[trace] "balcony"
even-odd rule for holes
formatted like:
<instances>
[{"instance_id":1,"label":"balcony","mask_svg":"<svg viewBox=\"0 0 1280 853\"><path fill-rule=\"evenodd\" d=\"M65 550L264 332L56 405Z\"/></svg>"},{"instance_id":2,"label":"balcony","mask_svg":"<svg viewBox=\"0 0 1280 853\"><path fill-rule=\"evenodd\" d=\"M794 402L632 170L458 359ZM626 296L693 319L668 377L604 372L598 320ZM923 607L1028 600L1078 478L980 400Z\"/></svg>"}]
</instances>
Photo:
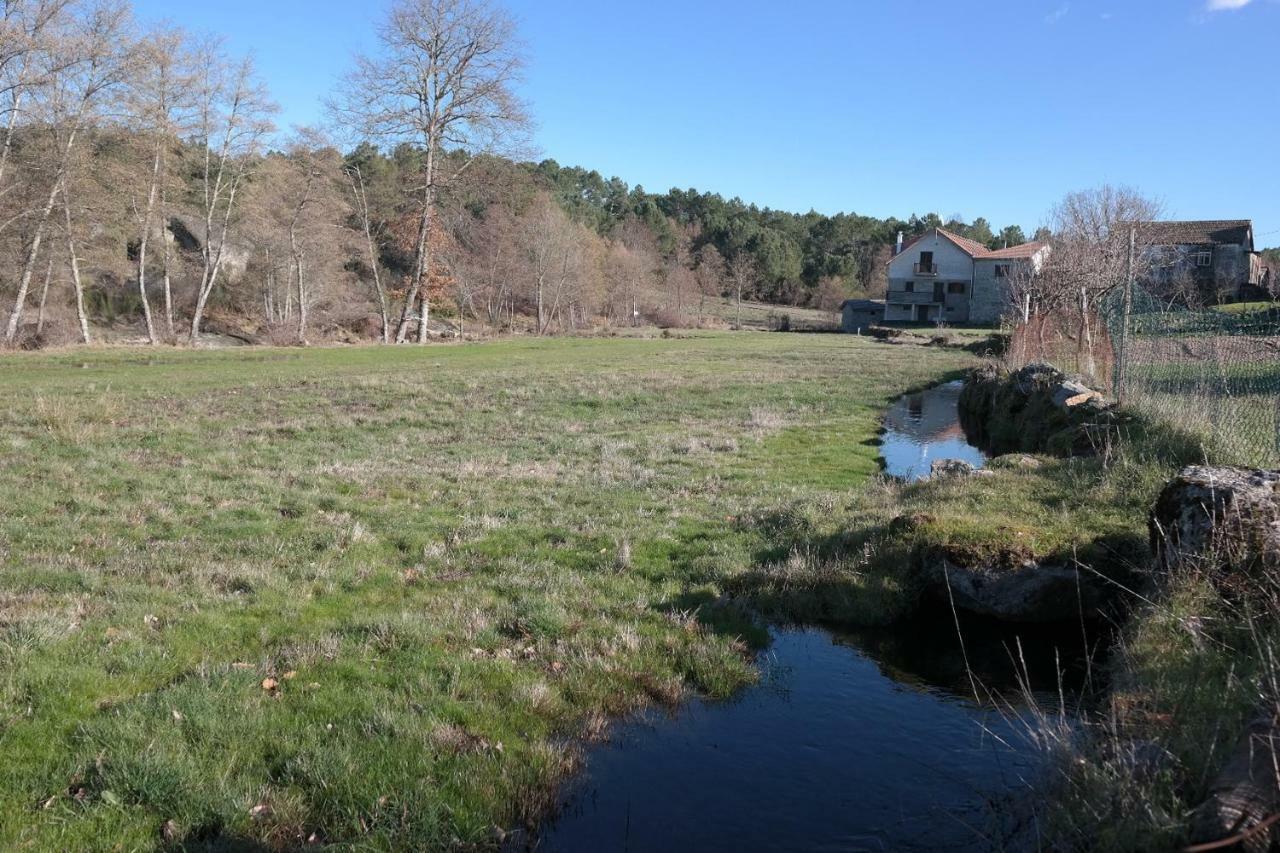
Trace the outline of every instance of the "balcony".
<instances>
[{"instance_id":1,"label":"balcony","mask_svg":"<svg viewBox=\"0 0 1280 853\"><path fill-rule=\"evenodd\" d=\"M899 290L888 290L886 297L886 302L900 304L942 304L945 300L945 296L938 295L931 291L920 291L910 292Z\"/></svg>"},{"instance_id":2,"label":"balcony","mask_svg":"<svg viewBox=\"0 0 1280 853\"><path fill-rule=\"evenodd\" d=\"M917 263L913 265L913 271L916 276L927 277L934 277L939 274L937 265L933 263Z\"/></svg>"}]
</instances>

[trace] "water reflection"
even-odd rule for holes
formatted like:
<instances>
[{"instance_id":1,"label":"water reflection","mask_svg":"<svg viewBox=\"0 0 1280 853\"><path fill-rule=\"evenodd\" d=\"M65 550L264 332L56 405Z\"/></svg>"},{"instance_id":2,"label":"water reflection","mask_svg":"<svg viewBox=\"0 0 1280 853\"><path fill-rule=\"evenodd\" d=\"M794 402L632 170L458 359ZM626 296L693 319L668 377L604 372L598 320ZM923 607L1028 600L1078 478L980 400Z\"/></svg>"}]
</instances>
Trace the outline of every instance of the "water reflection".
<instances>
[{"instance_id":1,"label":"water reflection","mask_svg":"<svg viewBox=\"0 0 1280 853\"><path fill-rule=\"evenodd\" d=\"M1041 754L1027 742L1017 700L1013 637L982 625L965 626L967 654L962 654L949 616L894 630L837 635L818 629L781 630L762 662L762 683L723 703L693 701L671 717L656 711L620 728L611 742L590 752L586 774L571 791L566 812L540 838L537 849L557 851L742 850L986 850L1008 829L989 807L990 799L1027 791L1043 767ZM1055 707L1058 676L1055 661L1072 657L1035 640L1022 647L1038 702ZM989 689L1011 698L1014 707L975 702L963 659L968 656L985 698Z\"/></svg>"},{"instance_id":2,"label":"water reflection","mask_svg":"<svg viewBox=\"0 0 1280 853\"><path fill-rule=\"evenodd\" d=\"M909 480L916 480L929 476L932 462L943 459L959 459L980 468L986 461L986 455L968 442L959 424L958 401L964 382L956 381L901 398L889 409L884 421L886 431L882 437L881 453L887 474Z\"/></svg>"}]
</instances>

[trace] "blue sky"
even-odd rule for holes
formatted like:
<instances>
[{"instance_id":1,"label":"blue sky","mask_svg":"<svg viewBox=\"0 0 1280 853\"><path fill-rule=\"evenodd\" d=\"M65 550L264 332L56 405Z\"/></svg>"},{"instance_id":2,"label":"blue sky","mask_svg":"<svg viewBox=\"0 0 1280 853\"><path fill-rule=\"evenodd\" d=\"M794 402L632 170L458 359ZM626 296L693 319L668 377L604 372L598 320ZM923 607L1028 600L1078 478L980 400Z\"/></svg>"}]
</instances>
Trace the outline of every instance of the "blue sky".
<instances>
[{"instance_id":1,"label":"blue sky","mask_svg":"<svg viewBox=\"0 0 1280 853\"><path fill-rule=\"evenodd\" d=\"M1280 132L1280 0L797 0L654 0L604 3L581 0L508 0L527 46L529 65L524 91L538 122L536 141L543 156L595 169L656 191L690 186L781 209L905 216L932 211L1034 228L1063 193L1107 182L1127 183L1162 199L1177 218L1253 218L1261 245L1280 245ZM322 116L321 102L353 51L370 48L381 3L326 0L224 0L206 5L134 0L143 20L167 18L191 30L221 33L236 52L252 52L283 111L282 124L314 122Z\"/></svg>"}]
</instances>

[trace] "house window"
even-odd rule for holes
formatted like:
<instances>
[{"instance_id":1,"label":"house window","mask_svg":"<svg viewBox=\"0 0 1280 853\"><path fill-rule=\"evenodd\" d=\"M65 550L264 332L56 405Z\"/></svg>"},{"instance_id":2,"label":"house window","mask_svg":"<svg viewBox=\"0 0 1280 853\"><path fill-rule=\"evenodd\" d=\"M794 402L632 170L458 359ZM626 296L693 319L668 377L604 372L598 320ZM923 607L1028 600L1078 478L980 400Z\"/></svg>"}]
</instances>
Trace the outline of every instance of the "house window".
<instances>
[{"instance_id":1,"label":"house window","mask_svg":"<svg viewBox=\"0 0 1280 853\"><path fill-rule=\"evenodd\" d=\"M1212 252L1205 251L1195 253L1195 261L1197 267L1209 267L1212 263Z\"/></svg>"},{"instance_id":2,"label":"house window","mask_svg":"<svg viewBox=\"0 0 1280 853\"><path fill-rule=\"evenodd\" d=\"M1009 269L1009 265L1002 265L996 264L994 270L994 277L998 279L1008 277Z\"/></svg>"},{"instance_id":3,"label":"house window","mask_svg":"<svg viewBox=\"0 0 1280 853\"><path fill-rule=\"evenodd\" d=\"M961 282L952 282L948 284L948 294L956 294L963 295L966 291L965 283Z\"/></svg>"},{"instance_id":4,"label":"house window","mask_svg":"<svg viewBox=\"0 0 1280 853\"><path fill-rule=\"evenodd\" d=\"M913 293L915 284L914 281L907 281L904 286L904 292L909 293Z\"/></svg>"}]
</instances>

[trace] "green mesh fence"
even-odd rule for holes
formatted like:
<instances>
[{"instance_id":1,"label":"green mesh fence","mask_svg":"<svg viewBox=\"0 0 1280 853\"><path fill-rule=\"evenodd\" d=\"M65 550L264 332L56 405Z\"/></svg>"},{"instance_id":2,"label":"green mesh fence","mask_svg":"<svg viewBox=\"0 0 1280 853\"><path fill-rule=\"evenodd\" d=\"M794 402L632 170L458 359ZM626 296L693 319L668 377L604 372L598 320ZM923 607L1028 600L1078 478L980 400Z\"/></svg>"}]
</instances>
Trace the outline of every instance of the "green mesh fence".
<instances>
[{"instance_id":1,"label":"green mesh fence","mask_svg":"<svg viewBox=\"0 0 1280 853\"><path fill-rule=\"evenodd\" d=\"M1196 309L1162 303L1136 287L1126 312L1123 292L1113 294L1100 307L1114 350L1112 392L1127 405L1164 419L1202 438L1209 459L1223 463L1263 467L1280 467L1280 305L1263 303Z\"/></svg>"}]
</instances>

